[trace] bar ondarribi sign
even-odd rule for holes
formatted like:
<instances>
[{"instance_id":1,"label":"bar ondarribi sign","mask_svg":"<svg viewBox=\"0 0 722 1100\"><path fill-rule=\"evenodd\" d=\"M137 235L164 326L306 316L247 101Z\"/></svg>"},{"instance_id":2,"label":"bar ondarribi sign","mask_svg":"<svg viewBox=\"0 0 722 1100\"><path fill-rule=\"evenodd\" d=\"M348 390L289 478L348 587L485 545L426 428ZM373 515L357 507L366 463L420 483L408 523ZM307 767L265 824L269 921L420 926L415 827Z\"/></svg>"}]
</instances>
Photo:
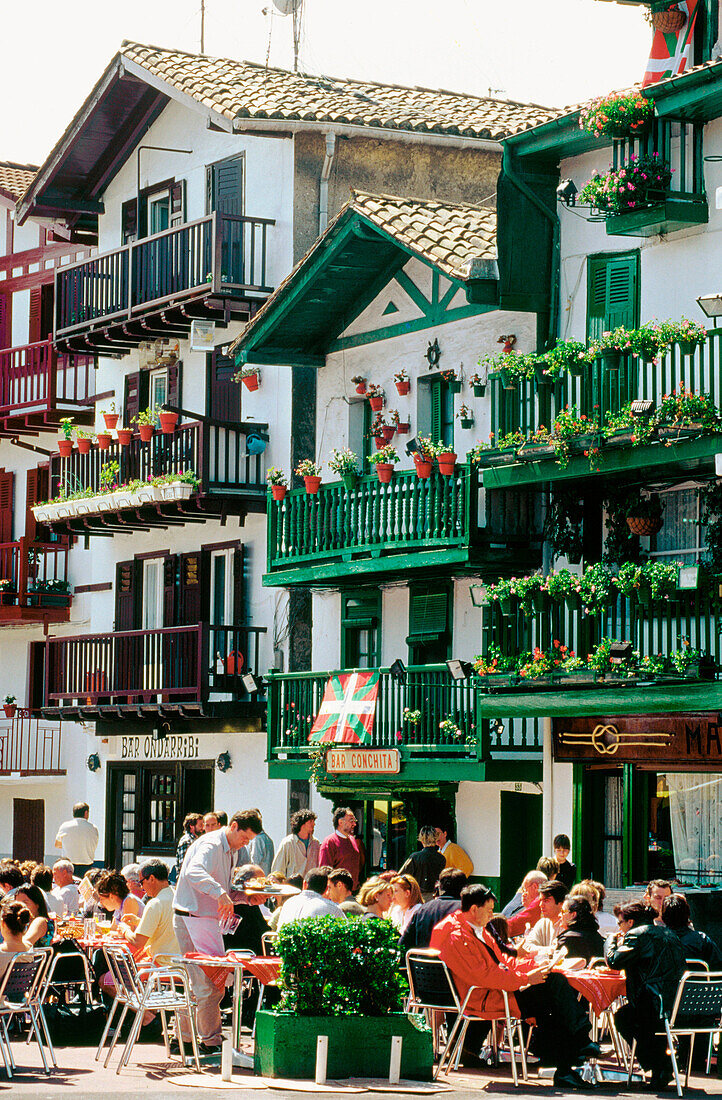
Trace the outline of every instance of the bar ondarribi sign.
<instances>
[{"instance_id":1,"label":"bar ondarribi sign","mask_svg":"<svg viewBox=\"0 0 722 1100\"><path fill-rule=\"evenodd\" d=\"M400 754L398 749L371 749L359 747L360 748L332 748L327 751L325 761L326 771L331 774L349 773L364 774L397 774L400 770Z\"/></svg>"},{"instance_id":2,"label":"bar ondarribi sign","mask_svg":"<svg viewBox=\"0 0 722 1100\"><path fill-rule=\"evenodd\" d=\"M554 720L554 756L557 761L618 764L677 765L690 769L710 766L719 771L722 767L722 716L715 712L603 718L559 718Z\"/></svg>"}]
</instances>

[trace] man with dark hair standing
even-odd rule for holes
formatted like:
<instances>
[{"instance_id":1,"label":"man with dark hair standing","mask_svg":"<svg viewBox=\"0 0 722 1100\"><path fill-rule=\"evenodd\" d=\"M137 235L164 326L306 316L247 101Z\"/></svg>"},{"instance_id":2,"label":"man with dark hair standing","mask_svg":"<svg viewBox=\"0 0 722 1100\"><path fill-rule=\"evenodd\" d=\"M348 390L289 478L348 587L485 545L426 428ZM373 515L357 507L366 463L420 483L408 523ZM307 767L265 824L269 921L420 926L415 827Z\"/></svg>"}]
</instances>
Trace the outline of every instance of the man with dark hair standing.
<instances>
[{"instance_id":1,"label":"man with dark hair standing","mask_svg":"<svg viewBox=\"0 0 722 1100\"><path fill-rule=\"evenodd\" d=\"M231 881L239 853L261 830L261 822L253 810L235 812L227 826L206 834L193 843L184 860L178 880L173 906L173 927L182 953L196 952L218 956L225 954L221 926L234 912L234 895L239 903L259 904L262 899L250 897L232 890ZM223 995L197 965L191 968L191 981L198 1004L196 1017L201 1046L206 1053L216 1053L222 1044L220 1004Z\"/></svg>"},{"instance_id":2,"label":"man with dark hair standing","mask_svg":"<svg viewBox=\"0 0 722 1100\"><path fill-rule=\"evenodd\" d=\"M62 849L63 857L73 864L75 873L80 879L93 864L99 839L98 829L89 820L89 805L85 802L79 802L73 806L73 815L72 819L61 824L55 840L55 847Z\"/></svg>"},{"instance_id":3,"label":"man with dark hair standing","mask_svg":"<svg viewBox=\"0 0 722 1100\"><path fill-rule=\"evenodd\" d=\"M413 915L399 942L399 946L404 951L429 948L434 926L447 916L459 910L461 891L467 884L467 876L457 868L449 867L441 871L438 880L438 896L431 899L421 906Z\"/></svg>"},{"instance_id":4,"label":"man with dark hair standing","mask_svg":"<svg viewBox=\"0 0 722 1100\"><path fill-rule=\"evenodd\" d=\"M177 844L175 865L176 869L176 874L179 874L186 854L188 850L195 840L204 833L204 822L203 815L196 813L188 813L184 819L183 824L184 833Z\"/></svg>"},{"instance_id":5,"label":"man with dark hair standing","mask_svg":"<svg viewBox=\"0 0 722 1100\"><path fill-rule=\"evenodd\" d=\"M365 860L365 850L362 841L353 835L358 821L350 807L338 807L333 814L333 822L334 832L324 839L321 845L319 859L321 865L327 865L333 868L343 867L351 873L355 890L361 881Z\"/></svg>"},{"instance_id":6,"label":"man with dark hair standing","mask_svg":"<svg viewBox=\"0 0 722 1100\"><path fill-rule=\"evenodd\" d=\"M291 832L280 843L272 864L272 871L282 875L288 880L300 877L302 882L309 870L320 864L320 842L313 835L317 816L311 809L300 809L291 816L290 823Z\"/></svg>"}]
</instances>

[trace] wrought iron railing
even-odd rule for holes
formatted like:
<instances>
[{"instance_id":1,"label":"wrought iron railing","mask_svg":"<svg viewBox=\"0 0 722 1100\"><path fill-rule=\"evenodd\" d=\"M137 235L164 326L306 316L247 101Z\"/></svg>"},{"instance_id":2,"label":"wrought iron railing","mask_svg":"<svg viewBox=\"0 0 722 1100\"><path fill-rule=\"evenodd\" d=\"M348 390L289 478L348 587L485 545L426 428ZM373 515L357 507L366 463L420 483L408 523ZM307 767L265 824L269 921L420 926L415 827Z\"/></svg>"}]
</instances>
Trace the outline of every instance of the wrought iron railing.
<instances>
[{"instance_id":1,"label":"wrought iron railing","mask_svg":"<svg viewBox=\"0 0 722 1100\"><path fill-rule=\"evenodd\" d=\"M61 764L61 727L59 723L54 723L32 717L30 710L18 708L13 718L3 718L0 714L0 775L18 774L22 776L60 775L66 773Z\"/></svg>"}]
</instances>

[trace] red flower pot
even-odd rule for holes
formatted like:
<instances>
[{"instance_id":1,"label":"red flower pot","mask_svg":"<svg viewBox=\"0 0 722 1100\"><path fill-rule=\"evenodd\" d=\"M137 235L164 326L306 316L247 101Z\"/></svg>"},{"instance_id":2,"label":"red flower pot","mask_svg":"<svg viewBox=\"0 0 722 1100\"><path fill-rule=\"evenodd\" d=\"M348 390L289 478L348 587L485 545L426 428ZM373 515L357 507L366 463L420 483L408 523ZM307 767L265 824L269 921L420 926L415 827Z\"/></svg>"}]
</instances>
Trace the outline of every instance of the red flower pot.
<instances>
[{"instance_id":1,"label":"red flower pot","mask_svg":"<svg viewBox=\"0 0 722 1100\"><path fill-rule=\"evenodd\" d=\"M367 391L367 385L365 381L356 385L356 393L359 395L365 395Z\"/></svg>"},{"instance_id":2,"label":"red flower pot","mask_svg":"<svg viewBox=\"0 0 722 1100\"><path fill-rule=\"evenodd\" d=\"M396 430L398 434L408 434L410 427L410 422L400 422L396 425Z\"/></svg>"},{"instance_id":3,"label":"red flower pot","mask_svg":"<svg viewBox=\"0 0 722 1100\"><path fill-rule=\"evenodd\" d=\"M378 412L383 409L384 399L382 396L374 396L369 398L370 406L373 412Z\"/></svg>"},{"instance_id":4,"label":"red flower pot","mask_svg":"<svg viewBox=\"0 0 722 1100\"><path fill-rule=\"evenodd\" d=\"M402 396L407 395L410 391L410 380L404 381L396 381L396 386L398 393Z\"/></svg>"},{"instance_id":5,"label":"red flower pot","mask_svg":"<svg viewBox=\"0 0 722 1100\"><path fill-rule=\"evenodd\" d=\"M247 376L242 379L244 383L249 391L254 391L258 389L259 385L258 373L254 373L248 376Z\"/></svg>"},{"instance_id":6,"label":"red flower pot","mask_svg":"<svg viewBox=\"0 0 722 1100\"><path fill-rule=\"evenodd\" d=\"M162 434L172 434L175 430L178 419L178 414L174 412L163 411L159 413L161 429Z\"/></svg>"},{"instance_id":7,"label":"red flower pot","mask_svg":"<svg viewBox=\"0 0 722 1100\"><path fill-rule=\"evenodd\" d=\"M112 441L112 436L108 433L98 433L97 438L98 450L103 451L108 450Z\"/></svg>"},{"instance_id":8,"label":"red flower pot","mask_svg":"<svg viewBox=\"0 0 722 1100\"><path fill-rule=\"evenodd\" d=\"M155 432L155 425L142 424L138 426L141 440L146 443L150 442Z\"/></svg>"},{"instance_id":9,"label":"red flower pot","mask_svg":"<svg viewBox=\"0 0 722 1100\"><path fill-rule=\"evenodd\" d=\"M437 460L440 474L446 477L453 476L457 457L456 453L450 452L438 455Z\"/></svg>"},{"instance_id":10,"label":"red flower pot","mask_svg":"<svg viewBox=\"0 0 722 1100\"><path fill-rule=\"evenodd\" d=\"M80 454L89 454L92 442L90 437L77 437L77 447Z\"/></svg>"},{"instance_id":11,"label":"red flower pot","mask_svg":"<svg viewBox=\"0 0 722 1100\"><path fill-rule=\"evenodd\" d=\"M72 440L63 438L58 440L58 449L61 457L69 457L72 453L73 444Z\"/></svg>"},{"instance_id":12,"label":"red flower pot","mask_svg":"<svg viewBox=\"0 0 722 1100\"><path fill-rule=\"evenodd\" d=\"M389 484L391 481L394 467L392 463L376 463L376 472L380 483L385 484Z\"/></svg>"},{"instance_id":13,"label":"red flower pot","mask_svg":"<svg viewBox=\"0 0 722 1100\"><path fill-rule=\"evenodd\" d=\"M123 447L128 446L132 438L133 430L129 428L117 428L117 437L119 445Z\"/></svg>"},{"instance_id":14,"label":"red flower pot","mask_svg":"<svg viewBox=\"0 0 722 1100\"><path fill-rule=\"evenodd\" d=\"M381 436L374 436L374 439L376 450L381 450L386 444L386 440L384 436L380 435Z\"/></svg>"},{"instance_id":15,"label":"red flower pot","mask_svg":"<svg viewBox=\"0 0 722 1100\"><path fill-rule=\"evenodd\" d=\"M395 433L396 429L395 425L385 425L382 430L384 439L386 443L390 443L392 440Z\"/></svg>"},{"instance_id":16,"label":"red flower pot","mask_svg":"<svg viewBox=\"0 0 722 1100\"><path fill-rule=\"evenodd\" d=\"M15 716L17 707L17 705L13 703L14 704L3 704L3 707L6 718L11 719Z\"/></svg>"},{"instance_id":17,"label":"red flower pot","mask_svg":"<svg viewBox=\"0 0 722 1100\"><path fill-rule=\"evenodd\" d=\"M433 463L430 461L415 459L415 464L417 476L420 479L428 479L431 475Z\"/></svg>"},{"instance_id":18,"label":"red flower pot","mask_svg":"<svg viewBox=\"0 0 722 1100\"><path fill-rule=\"evenodd\" d=\"M283 485L271 485L272 498L276 501L283 501L287 492L287 487Z\"/></svg>"},{"instance_id":19,"label":"red flower pot","mask_svg":"<svg viewBox=\"0 0 722 1100\"><path fill-rule=\"evenodd\" d=\"M106 412L108 413L103 413L106 429L110 432L117 427L119 417L118 413Z\"/></svg>"},{"instance_id":20,"label":"red flower pot","mask_svg":"<svg viewBox=\"0 0 722 1100\"><path fill-rule=\"evenodd\" d=\"M307 495L315 495L318 493L322 480L320 476L311 475L307 475L303 478Z\"/></svg>"}]
</instances>

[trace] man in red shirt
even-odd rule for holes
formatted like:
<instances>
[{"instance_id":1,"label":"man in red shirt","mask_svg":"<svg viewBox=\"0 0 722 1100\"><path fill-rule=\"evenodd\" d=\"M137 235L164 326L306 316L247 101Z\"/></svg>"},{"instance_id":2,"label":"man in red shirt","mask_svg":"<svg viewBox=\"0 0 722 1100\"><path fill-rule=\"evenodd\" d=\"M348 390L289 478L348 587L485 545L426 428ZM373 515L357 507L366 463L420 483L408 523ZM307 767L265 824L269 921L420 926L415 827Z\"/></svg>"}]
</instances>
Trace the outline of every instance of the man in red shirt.
<instances>
[{"instance_id":1,"label":"man in red shirt","mask_svg":"<svg viewBox=\"0 0 722 1100\"><path fill-rule=\"evenodd\" d=\"M359 886L365 862L365 850L362 841L353 835L357 822L353 811L346 806L334 810L333 819L334 832L324 839L320 847L319 865L334 868L343 867L352 875L354 891Z\"/></svg>"},{"instance_id":2,"label":"man in red shirt","mask_svg":"<svg viewBox=\"0 0 722 1100\"><path fill-rule=\"evenodd\" d=\"M539 893L540 886L547 881L547 877L543 872L535 870L530 872L525 876L521 887L522 909L508 919L509 935L514 936L524 934L528 925L531 930L542 916L541 909L541 901Z\"/></svg>"},{"instance_id":3,"label":"man in red shirt","mask_svg":"<svg viewBox=\"0 0 722 1100\"><path fill-rule=\"evenodd\" d=\"M471 986L479 986L470 999L469 1009L488 1019L504 1014L502 989L509 993L510 1011L524 1019L534 1018L536 1023L532 1037L532 1049L542 1063L556 1067L554 1082L557 1087L587 1089L587 1085L572 1067L581 1064L586 1057L599 1057L599 1047L589 1041L590 1020L563 975L553 974L525 955L515 958L503 955L486 927L494 912L495 896L484 884L474 884L461 891L461 910L447 917L437 925L432 934L431 947L437 949L451 972L462 1003ZM470 1050L484 1027L482 1023L471 1041L467 1032L466 1045Z\"/></svg>"}]
</instances>

